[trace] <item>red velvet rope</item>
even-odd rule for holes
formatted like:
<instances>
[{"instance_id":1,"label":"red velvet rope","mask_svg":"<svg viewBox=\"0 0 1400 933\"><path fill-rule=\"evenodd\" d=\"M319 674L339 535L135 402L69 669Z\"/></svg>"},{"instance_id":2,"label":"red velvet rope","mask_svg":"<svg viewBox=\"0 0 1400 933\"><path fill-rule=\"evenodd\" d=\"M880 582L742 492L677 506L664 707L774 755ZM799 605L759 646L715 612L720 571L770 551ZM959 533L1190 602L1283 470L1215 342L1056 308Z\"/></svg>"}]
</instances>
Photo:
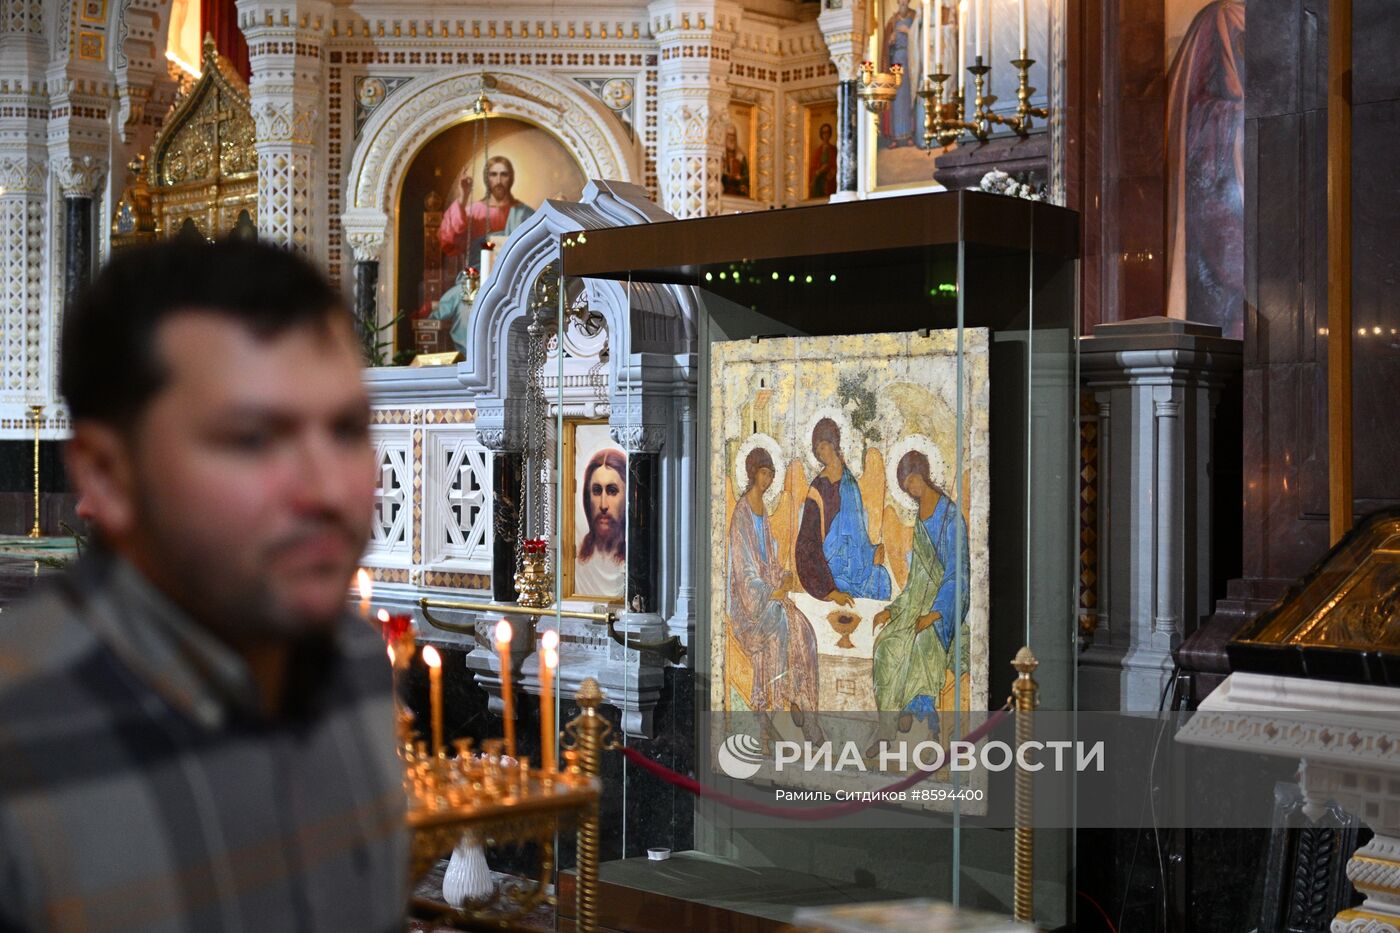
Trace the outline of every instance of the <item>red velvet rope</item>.
<instances>
[{"instance_id":1,"label":"red velvet rope","mask_svg":"<svg viewBox=\"0 0 1400 933\"><path fill-rule=\"evenodd\" d=\"M881 795L896 793L907 789L929 777L932 772L919 770L873 793L873 798L814 807L779 807L741 799L704 786L694 779L664 766L644 756L634 748L623 746L619 750L627 759L660 779L700 797L711 800L734 809L766 816L798 820L824 820L855 813L882 802ZM965 735L961 741L975 743L991 732L1011 711L1003 709L990 714L983 724Z\"/></svg>"}]
</instances>

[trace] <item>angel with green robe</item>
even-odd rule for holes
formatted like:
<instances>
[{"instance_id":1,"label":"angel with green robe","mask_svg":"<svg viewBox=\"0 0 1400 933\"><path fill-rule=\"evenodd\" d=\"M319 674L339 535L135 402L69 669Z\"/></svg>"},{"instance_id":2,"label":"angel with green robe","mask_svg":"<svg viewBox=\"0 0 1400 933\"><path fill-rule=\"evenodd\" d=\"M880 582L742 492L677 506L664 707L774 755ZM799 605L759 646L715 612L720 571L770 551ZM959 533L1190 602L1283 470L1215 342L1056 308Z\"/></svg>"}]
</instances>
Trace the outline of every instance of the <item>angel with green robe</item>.
<instances>
[{"instance_id":1,"label":"angel with green robe","mask_svg":"<svg viewBox=\"0 0 1400 933\"><path fill-rule=\"evenodd\" d=\"M895 474L900 488L918 503L907 586L888 606L874 617L873 679L877 709L883 713L898 713L898 731L909 732L915 719L924 719L933 735L938 733L937 701L950 668L958 675L968 670L970 638L966 619L969 599L970 569L965 522L956 504L930 479L928 458L919 451L909 451L900 460ZM956 629L962 630L956 669L953 665L954 637ZM878 739L887 738L884 716ZM878 754L878 743L867 753L871 758Z\"/></svg>"}]
</instances>

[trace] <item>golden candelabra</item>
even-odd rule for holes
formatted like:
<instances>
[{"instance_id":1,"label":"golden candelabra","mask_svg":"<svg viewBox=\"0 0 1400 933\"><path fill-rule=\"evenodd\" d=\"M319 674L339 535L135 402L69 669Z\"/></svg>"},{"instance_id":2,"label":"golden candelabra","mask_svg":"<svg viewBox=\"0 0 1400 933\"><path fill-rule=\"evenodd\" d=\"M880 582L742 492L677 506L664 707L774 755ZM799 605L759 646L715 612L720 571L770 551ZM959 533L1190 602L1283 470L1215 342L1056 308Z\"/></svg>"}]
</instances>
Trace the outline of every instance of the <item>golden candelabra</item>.
<instances>
[{"instance_id":1,"label":"golden candelabra","mask_svg":"<svg viewBox=\"0 0 1400 933\"><path fill-rule=\"evenodd\" d=\"M970 114L965 106L964 94L955 86L945 99L944 85L954 75L940 71L926 75L917 94L925 101L924 120L924 142L926 147L952 145L966 132L977 141L986 141L994 124L1008 127L1021 136L1026 136L1032 127L1034 118L1049 118L1048 108L1031 106L1030 100L1036 89L1029 85L1029 69L1035 62L1023 48L1018 58L1010 62L1018 72L1017 107L1013 115L991 113L991 108L998 98L988 92L987 76L991 70L979 54L966 70L973 76L974 84L973 106Z\"/></svg>"},{"instance_id":2,"label":"golden candelabra","mask_svg":"<svg viewBox=\"0 0 1400 933\"><path fill-rule=\"evenodd\" d=\"M33 525L28 534L29 538L36 539L41 537L40 518L40 501L41 497L40 476L40 433L42 421L41 416L44 406L40 404L33 404L28 407L34 427L33 468L34 505L33 512Z\"/></svg>"},{"instance_id":3,"label":"golden candelabra","mask_svg":"<svg viewBox=\"0 0 1400 933\"><path fill-rule=\"evenodd\" d=\"M539 855L534 876L456 909L416 899L415 906L442 914L455 924L511 929L543 904L558 905L552 892L556 832L571 825L577 827L579 868L577 895L580 933L592 933L595 921L583 922L585 906L593 919L598 869L598 755L609 724L596 713L603 695L591 678L579 690L579 702L585 711L565 728L579 747L565 752L566 768L557 772L534 768L527 757L516 759L503 754L503 740L489 739L474 753L472 739L459 739L436 754L414 736L412 712L398 710L399 750L409 804L406 819L411 835L412 876L418 878L455 847L465 834L473 833L487 846L534 844ZM412 653L396 650L395 661Z\"/></svg>"},{"instance_id":4,"label":"golden candelabra","mask_svg":"<svg viewBox=\"0 0 1400 933\"><path fill-rule=\"evenodd\" d=\"M1032 822L1033 805L1031 772L1018 765L1015 777L1015 816L1013 882L1014 887L1013 910L1015 920L1029 922L1033 920L1033 902L1034 846ZM1032 675L1039 663L1028 646L1022 646L1012 663L1018 674L1012 686L1012 697L1016 714L1015 727L1018 758L1020 749L1033 738L1033 712L1038 702L1038 686Z\"/></svg>"}]
</instances>

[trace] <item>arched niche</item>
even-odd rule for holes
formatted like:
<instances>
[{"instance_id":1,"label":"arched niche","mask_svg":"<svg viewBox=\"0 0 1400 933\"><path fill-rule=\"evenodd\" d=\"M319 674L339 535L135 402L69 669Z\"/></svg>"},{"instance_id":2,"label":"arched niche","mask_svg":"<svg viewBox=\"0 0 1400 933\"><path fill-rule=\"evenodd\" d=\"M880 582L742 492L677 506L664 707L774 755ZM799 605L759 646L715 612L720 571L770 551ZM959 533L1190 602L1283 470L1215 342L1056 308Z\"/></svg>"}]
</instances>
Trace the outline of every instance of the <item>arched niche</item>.
<instances>
[{"instance_id":1,"label":"arched niche","mask_svg":"<svg viewBox=\"0 0 1400 933\"><path fill-rule=\"evenodd\" d=\"M581 165L585 177L637 182L642 178L640 149L611 112L581 86L575 87L534 68L499 68L444 71L425 75L400 87L376 109L361 132L346 177L345 209L342 218L346 239L359 263L393 255L391 222L399 192L416 154L430 139L466 118L481 91L483 72L495 81L486 91L494 117L512 117L537 126L555 135ZM378 280L384 295L397 295L396 270L384 267Z\"/></svg>"}]
</instances>

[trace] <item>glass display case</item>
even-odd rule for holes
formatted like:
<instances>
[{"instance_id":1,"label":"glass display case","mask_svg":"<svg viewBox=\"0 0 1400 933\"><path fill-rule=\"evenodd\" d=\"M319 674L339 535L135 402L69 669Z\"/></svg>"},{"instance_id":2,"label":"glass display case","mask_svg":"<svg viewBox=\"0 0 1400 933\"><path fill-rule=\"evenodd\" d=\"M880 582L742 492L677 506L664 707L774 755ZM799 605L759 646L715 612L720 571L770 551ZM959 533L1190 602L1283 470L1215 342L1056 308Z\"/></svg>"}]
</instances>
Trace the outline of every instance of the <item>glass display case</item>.
<instances>
[{"instance_id":1,"label":"glass display case","mask_svg":"<svg viewBox=\"0 0 1400 933\"><path fill-rule=\"evenodd\" d=\"M1017 651L1032 650L1041 709L1074 711L1079 480L1076 418L1078 217L1047 204L966 191L678 221L638 223L561 232L555 290L534 303L555 309L534 404L548 411L548 431L525 432L524 484L541 483L555 563L553 623L563 635L556 721L568 721L572 683L598 669L622 753L603 755L601 910L655 911L692 919L727 912L779 924L804 906L917 897L1012 912L1015 774L938 767L925 779L905 780L920 741L943 746L978 727L1010 696ZM1044 929L1073 920L1073 799L1035 802L1070 817L1034 830L1034 918ZM528 657L519 672L527 686L539 678ZM565 883L560 914L571 912Z\"/></svg>"}]
</instances>

